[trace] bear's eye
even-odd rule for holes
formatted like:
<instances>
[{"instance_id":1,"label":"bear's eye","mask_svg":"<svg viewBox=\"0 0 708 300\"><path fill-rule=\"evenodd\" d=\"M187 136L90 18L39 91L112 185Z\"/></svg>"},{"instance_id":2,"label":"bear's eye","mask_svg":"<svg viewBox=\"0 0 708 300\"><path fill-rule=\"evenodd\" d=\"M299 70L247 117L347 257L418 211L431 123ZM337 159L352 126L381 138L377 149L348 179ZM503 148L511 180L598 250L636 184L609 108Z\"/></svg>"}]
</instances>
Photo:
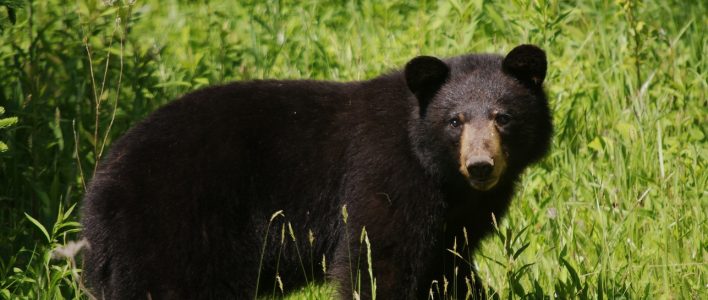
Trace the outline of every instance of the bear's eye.
<instances>
[{"instance_id":1,"label":"bear's eye","mask_svg":"<svg viewBox=\"0 0 708 300\"><path fill-rule=\"evenodd\" d=\"M495 116L495 120L498 125L502 126L506 125L511 122L512 118L511 115L503 113L500 113Z\"/></svg>"},{"instance_id":2,"label":"bear's eye","mask_svg":"<svg viewBox=\"0 0 708 300\"><path fill-rule=\"evenodd\" d=\"M454 128L456 128L460 126L461 125L461 121L457 118L453 118L449 120L449 125Z\"/></svg>"}]
</instances>

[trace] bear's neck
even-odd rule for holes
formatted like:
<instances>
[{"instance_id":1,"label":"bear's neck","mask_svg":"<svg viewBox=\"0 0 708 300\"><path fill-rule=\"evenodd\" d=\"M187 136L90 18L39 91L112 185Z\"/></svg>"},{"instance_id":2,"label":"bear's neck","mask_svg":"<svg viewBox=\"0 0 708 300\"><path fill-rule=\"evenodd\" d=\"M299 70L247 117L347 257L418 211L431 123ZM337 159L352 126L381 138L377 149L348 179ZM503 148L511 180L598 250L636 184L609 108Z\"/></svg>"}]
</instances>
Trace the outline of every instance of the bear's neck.
<instances>
[{"instance_id":1,"label":"bear's neck","mask_svg":"<svg viewBox=\"0 0 708 300\"><path fill-rule=\"evenodd\" d=\"M511 202L514 193L514 189L518 176L510 176L501 180L496 187L488 191L480 191L472 189L467 183L460 180L455 182L449 181L444 182L442 190L445 191L444 198L446 202L446 234L454 236L462 234L462 227L467 228L468 237L472 246L475 246L483 237L492 232L494 219L499 223L505 215ZM474 228L474 232L470 231Z\"/></svg>"}]
</instances>

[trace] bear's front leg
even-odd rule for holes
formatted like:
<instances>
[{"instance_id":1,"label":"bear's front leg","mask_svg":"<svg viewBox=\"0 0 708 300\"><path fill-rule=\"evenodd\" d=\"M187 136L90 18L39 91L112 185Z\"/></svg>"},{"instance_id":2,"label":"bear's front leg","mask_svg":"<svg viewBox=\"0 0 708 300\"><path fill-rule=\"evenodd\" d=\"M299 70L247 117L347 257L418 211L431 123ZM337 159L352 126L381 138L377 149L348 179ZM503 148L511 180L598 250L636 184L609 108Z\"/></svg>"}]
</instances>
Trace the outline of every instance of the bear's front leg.
<instances>
[{"instance_id":1,"label":"bear's front leg","mask_svg":"<svg viewBox=\"0 0 708 300\"><path fill-rule=\"evenodd\" d=\"M439 290L433 289L433 299L444 299L443 295L439 295L445 293L455 295L466 295L470 292L472 300L478 300L487 299L482 280L477 271L474 265L474 261L470 260L469 262L453 259L453 255L447 251L444 264L445 270L436 275L444 276L444 278L439 276L437 278L440 284ZM447 283L447 291L442 291L445 280Z\"/></svg>"},{"instance_id":2,"label":"bear's front leg","mask_svg":"<svg viewBox=\"0 0 708 300\"><path fill-rule=\"evenodd\" d=\"M445 249L443 259L442 269L433 271L439 276L438 279L441 282L447 281L448 288L446 293L456 295L466 295L469 291L472 300L486 299L483 283L479 275L472 255L478 244L470 245L468 243L469 238L465 230L459 229L463 226L448 223L446 228ZM435 295L435 299L443 299L442 295L439 296ZM444 293L441 289L440 293Z\"/></svg>"},{"instance_id":3,"label":"bear's front leg","mask_svg":"<svg viewBox=\"0 0 708 300\"><path fill-rule=\"evenodd\" d=\"M402 245L398 250L393 247L378 247L373 244L377 241L370 240L371 246L371 261L369 261L369 254L366 243L359 244L359 234L351 244L348 250L345 242L338 246L335 256L335 262L330 273L335 280L337 286L338 294L341 299L357 299L356 295L361 299L373 299L372 295L375 293L377 299L419 299L425 295L424 289L427 285L421 284L428 272L418 265L428 264L429 259L422 259L425 261L418 261L411 258L419 251L414 250L415 246L409 245ZM370 275L373 274L373 282Z\"/></svg>"},{"instance_id":4,"label":"bear's front leg","mask_svg":"<svg viewBox=\"0 0 708 300\"><path fill-rule=\"evenodd\" d=\"M404 203L372 201L350 209L349 221L346 225L346 234L338 244L331 273L338 285L339 296L343 299L353 299L354 292L362 299L373 299L374 291L377 299L425 299L429 288L435 263L439 263L442 242L442 209L430 203ZM373 280L369 274L373 274Z\"/></svg>"},{"instance_id":5,"label":"bear's front leg","mask_svg":"<svg viewBox=\"0 0 708 300\"><path fill-rule=\"evenodd\" d=\"M373 299L372 295L375 293L377 299L416 299L415 292L414 281L408 280L409 274L404 274L403 267L385 259L374 259L372 269L374 277L374 284L373 288L369 270L369 264L367 260L365 251L362 251L360 256L365 257L352 259L352 267L350 268L348 264L336 265L332 271L333 276L336 278L338 295L341 299Z\"/></svg>"}]
</instances>

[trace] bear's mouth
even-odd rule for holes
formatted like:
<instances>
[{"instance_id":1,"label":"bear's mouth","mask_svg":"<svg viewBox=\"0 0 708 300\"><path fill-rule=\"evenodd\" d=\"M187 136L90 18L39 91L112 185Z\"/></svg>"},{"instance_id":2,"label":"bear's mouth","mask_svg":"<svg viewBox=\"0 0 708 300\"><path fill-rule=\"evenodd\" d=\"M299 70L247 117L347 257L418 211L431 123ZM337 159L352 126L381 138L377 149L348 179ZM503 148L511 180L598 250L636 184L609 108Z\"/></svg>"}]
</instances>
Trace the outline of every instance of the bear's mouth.
<instances>
[{"instance_id":1,"label":"bear's mouth","mask_svg":"<svg viewBox=\"0 0 708 300\"><path fill-rule=\"evenodd\" d=\"M475 189L481 191L487 191L495 187L499 180L499 178L497 177L491 177L493 178L481 179L476 179L468 178L468 181L471 186Z\"/></svg>"}]
</instances>

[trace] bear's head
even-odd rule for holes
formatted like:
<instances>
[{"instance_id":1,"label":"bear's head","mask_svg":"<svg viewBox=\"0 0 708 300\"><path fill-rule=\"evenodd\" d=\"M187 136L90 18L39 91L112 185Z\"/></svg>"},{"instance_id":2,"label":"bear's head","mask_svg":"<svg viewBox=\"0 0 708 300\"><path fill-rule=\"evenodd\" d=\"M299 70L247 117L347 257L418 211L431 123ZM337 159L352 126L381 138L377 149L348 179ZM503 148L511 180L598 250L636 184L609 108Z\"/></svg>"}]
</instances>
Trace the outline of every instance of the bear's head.
<instances>
[{"instance_id":1,"label":"bear's head","mask_svg":"<svg viewBox=\"0 0 708 300\"><path fill-rule=\"evenodd\" d=\"M443 180L465 182L475 190L484 191L491 190L501 182L515 180L525 167L541 158L548 151L552 130L550 111L542 85L546 74L547 64L545 53L538 47L530 45L522 45L515 48L505 57L494 55L469 55L443 60L428 56L416 57L406 65L404 73L406 82L417 104L411 116L409 134L416 154L427 171Z\"/></svg>"}]
</instances>

